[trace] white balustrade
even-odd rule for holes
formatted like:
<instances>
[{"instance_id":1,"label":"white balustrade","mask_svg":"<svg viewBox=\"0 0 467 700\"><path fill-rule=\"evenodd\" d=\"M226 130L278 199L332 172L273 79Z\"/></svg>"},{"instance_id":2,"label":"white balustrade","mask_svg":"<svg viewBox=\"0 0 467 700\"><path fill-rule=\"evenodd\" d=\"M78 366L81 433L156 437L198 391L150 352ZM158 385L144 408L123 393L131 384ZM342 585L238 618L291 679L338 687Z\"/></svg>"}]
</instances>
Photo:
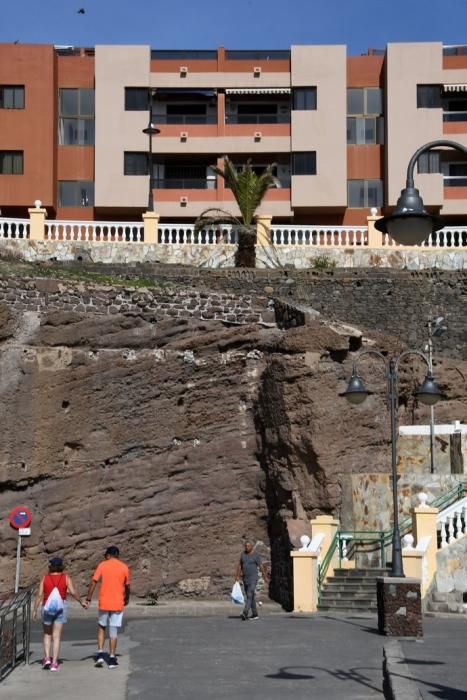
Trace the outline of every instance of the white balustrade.
<instances>
[{"instance_id":1,"label":"white balustrade","mask_svg":"<svg viewBox=\"0 0 467 700\"><path fill-rule=\"evenodd\" d=\"M225 244L237 244L238 236L236 229L230 225L226 225L214 226L196 231L194 225L172 224L159 224L158 233L158 241L160 244L177 245L192 245L199 246Z\"/></svg>"},{"instance_id":2,"label":"white balustrade","mask_svg":"<svg viewBox=\"0 0 467 700\"><path fill-rule=\"evenodd\" d=\"M458 508L460 509L455 512L456 518L456 538L459 539L463 536L463 529L461 517L462 513L462 509Z\"/></svg>"},{"instance_id":3,"label":"white balustrade","mask_svg":"<svg viewBox=\"0 0 467 700\"><path fill-rule=\"evenodd\" d=\"M440 520L441 534L441 548L442 548L446 547L448 543L447 540L446 523L446 519L444 518Z\"/></svg>"},{"instance_id":4,"label":"white balustrade","mask_svg":"<svg viewBox=\"0 0 467 700\"><path fill-rule=\"evenodd\" d=\"M271 243L276 246L338 247L349 247L364 246L368 245L368 228L364 226L360 227L338 226L299 226L286 225L282 226L271 226Z\"/></svg>"},{"instance_id":5,"label":"white balustrade","mask_svg":"<svg viewBox=\"0 0 467 700\"><path fill-rule=\"evenodd\" d=\"M72 221L50 220L45 222L45 239L55 241L69 241L73 240L97 242L128 243L140 243L144 241L144 224L141 222L111 222L89 221Z\"/></svg>"},{"instance_id":6,"label":"white balustrade","mask_svg":"<svg viewBox=\"0 0 467 700\"><path fill-rule=\"evenodd\" d=\"M467 249L467 227L445 227L440 230L432 233L426 240L416 246L420 248L459 248ZM383 234L383 247L401 247L400 244L396 243L388 234Z\"/></svg>"},{"instance_id":7,"label":"white balustrade","mask_svg":"<svg viewBox=\"0 0 467 700\"><path fill-rule=\"evenodd\" d=\"M29 219L0 218L0 238L15 239L25 239L29 237Z\"/></svg>"},{"instance_id":8,"label":"white balustrade","mask_svg":"<svg viewBox=\"0 0 467 700\"><path fill-rule=\"evenodd\" d=\"M448 522L448 530L449 534L448 543L450 544L455 543L456 539L454 535L454 514L450 514L447 516Z\"/></svg>"}]
</instances>

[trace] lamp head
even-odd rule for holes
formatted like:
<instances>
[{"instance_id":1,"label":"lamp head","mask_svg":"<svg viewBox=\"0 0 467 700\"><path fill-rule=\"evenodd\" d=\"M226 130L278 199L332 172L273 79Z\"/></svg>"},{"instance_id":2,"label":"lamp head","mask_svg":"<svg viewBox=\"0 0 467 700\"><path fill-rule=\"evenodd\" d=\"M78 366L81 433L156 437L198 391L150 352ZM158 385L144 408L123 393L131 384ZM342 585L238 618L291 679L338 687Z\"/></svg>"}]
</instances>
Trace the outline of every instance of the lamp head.
<instances>
[{"instance_id":1,"label":"lamp head","mask_svg":"<svg viewBox=\"0 0 467 700\"><path fill-rule=\"evenodd\" d=\"M144 134L152 136L156 135L160 133L160 129L156 128L153 123L150 123L147 127L142 130Z\"/></svg>"},{"instance_id":2,"label":"lamp head","mask_svg":"<svg viewBox=\"0 0 467 700\"><path fill-rule=\"evenodd\" d=\"M439 388L433 379L432 373L429 371L423 383L419 386L415 392L415 394L419 401L425 405L432 406L436 404L442 397L442 394Z\"/></svg>"},{"instance_id":3,"label":"lamp head","mask_svg":"<svg viewBox=\"0 0 467 700\"><path fill-rule=\"evenodd\" d=\"M348 386L344 392L339 393L339 395L345 398L352 404L357 405L363 403L367 397L373 393L366 389L360 377L356 373L352 373Z\"/></svg>"},{"instance_id":4,"label":"lamp head","mask_svg":"<svg viewBox=\"0 0 467 700\"><path fill-rule=\"evenodd\" d=\"M383 233L387 233L398 243L402 245L416 245L422 243L432 233L443 227L444 223L442 218L427 212L418 190L413 187L407 187L402 190L395 209L393 213L380 219L375 222L375 228Z\"/></svg>"}]
</instances>

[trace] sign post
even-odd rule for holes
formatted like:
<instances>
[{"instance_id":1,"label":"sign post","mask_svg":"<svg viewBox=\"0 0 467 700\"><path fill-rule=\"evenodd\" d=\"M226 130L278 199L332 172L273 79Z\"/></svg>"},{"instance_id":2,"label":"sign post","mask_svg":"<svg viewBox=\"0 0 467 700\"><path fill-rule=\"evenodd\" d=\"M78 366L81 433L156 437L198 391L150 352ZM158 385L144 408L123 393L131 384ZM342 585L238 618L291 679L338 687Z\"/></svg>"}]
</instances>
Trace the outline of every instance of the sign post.
<instances>
[{"instance_id":1,"label":"sign post","mask_svg":"<svg viewBox=\"0 0 467 700\"><path fill-rule=\"evenodd\" d=\"M31 513L28 508L22 507L17 507L11 511L9 519L12 527L18 531L16 563L15 588L15 593L18 593L19 589L21 553L22 536L26 536L30 535L30 526L32 519Z\"/></svg>"}]
</instances>

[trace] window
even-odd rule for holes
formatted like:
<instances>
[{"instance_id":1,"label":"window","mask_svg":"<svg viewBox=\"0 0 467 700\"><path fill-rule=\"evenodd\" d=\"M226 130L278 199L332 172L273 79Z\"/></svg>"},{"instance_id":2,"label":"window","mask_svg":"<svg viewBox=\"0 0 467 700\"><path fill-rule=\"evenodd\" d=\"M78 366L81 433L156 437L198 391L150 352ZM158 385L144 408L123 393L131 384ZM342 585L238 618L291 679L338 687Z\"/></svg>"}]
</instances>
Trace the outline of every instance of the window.
<instances>
[{"instance_id":1,"label":"window","mask_svg":"<svg viewBox=\"0 0 467 700\"><path fill-rule=\"evenodd\" d=\"M89 89L68 88L59 90L59 145L93 145L95 140L95 122L94 118L95 110L95 96L94 89Z\"/></svg>"},{"instance_id":2,"label":"window","mask_svg":"<svg viewBox=\"0 0 467 700\"><path fill-rule=\"evenodd\" d=\"M440 159L441 153L440 151L430 151L420 155L417 161L417 167L418 173L441 173L441 163Z\"/></svg>"},{"instance_id":3,"label":"window","mask_svg":"<svg viewBox=\"0 0 467 700\"><path fill-rule=\"evenodd\" d=\"M22 175L24 167L23 151L0 151L0 174L7 175Z\"/></svg>"},{"instance_id":4,"label":"window","mask_svg":"<svg viewBox=\"0 0 467 700\"><path fill-rule=\"evenodd\" d=\"M441 99L441 85L417 85L417 108L442 108Z\"/></svg>"},{"instance_id":5,"label":"window","mask_svg":"<svg viewBox=\"0 0 467 700\"><path fill-rule=\"evenodd\" d=\"M351 208L360 208L383 207L383 184L382 180L348 180L348 206Z\"/></svg>"},{"instance_id":6,"label":"window","mask_svg":"<svg viewBox=\"0 0 467 700\"><path fill-rule=\"evenodd\" d=\"M384 143L384 119L381 115L383 110L382 99L382 90L379 88L351 88L347 90L347 109L348 113L347 124L347 144L380 144Z\"/></svg>"},{"instance_id":7,"label":"window","mask_svg":"<svg viewBox=\"0 0 467 700\"><path fill-rule=\"evenodd\" d=\"M94 206L94 181L59 181L59 207L90 207Z\"/></svg>"},{"instance_id":8,"label":"window","mask_svg":"<svg viewBox=\"0 0 467 700\"><path fill-rule=\"evenodd\" d=\"M312 151L310 152L296 152L292 154L292 175L316 175L316 152Z\"/></svg>"},{"instance_id":9,"label":"window","mask_svg":"<svg viewBox=\"0 0 467 700\"><path fill-rule=\"evenodd\" d=\"M363 116L372 115L380 115L383 113L382 100L382 88L351 88L347 90L347 113L350 115L359 115Z\"/></svg>"},{"instance_id":10,"label":"window","mask_svg":"<svg viewBox=\"0 0 467 700\"><path fill-rule=\"evenodd\" d=\"M347 117L347 144L384 144L384 117Z\"/></svg>"},{"instance_id":11,"label":"window","mask_svg":"<svg viewBox=\"0 0 467 700\"><path fill-rule=\"evenodd\" d=\"M124 175L148 175L148 154L144 152L124 152Z\"/></svg>"},{"instance_id":12,"label":"window","mask_svg":"<svg viewBox=\"0 0 467 700\"><path fill-rule=\"evenodd\" d=\"M293 110L317 110L317 91L316 87L303 87L301 88L294 88L292 92L293 104Z\"/></svg>"},{"instance_id":13,"label":"window","mask_svg":"<svg viewBox=\"0 0 467 700\"><path fill-rule=\"evenodd\" d=\"M5 85L0 87L0 108L7 109L24 109L24 86L11 86Z\"/></svg>"},{"instance_id":14,"label":"window","mask_svg":"<svg viewBox=\"0 0 467 700\"><path fill-rule=\"evenodd\" d=\"M125 87L125 111L144 111L149 109L149 88L145 87L140 88L136 87Z\"/></svg>"}]
</instances>

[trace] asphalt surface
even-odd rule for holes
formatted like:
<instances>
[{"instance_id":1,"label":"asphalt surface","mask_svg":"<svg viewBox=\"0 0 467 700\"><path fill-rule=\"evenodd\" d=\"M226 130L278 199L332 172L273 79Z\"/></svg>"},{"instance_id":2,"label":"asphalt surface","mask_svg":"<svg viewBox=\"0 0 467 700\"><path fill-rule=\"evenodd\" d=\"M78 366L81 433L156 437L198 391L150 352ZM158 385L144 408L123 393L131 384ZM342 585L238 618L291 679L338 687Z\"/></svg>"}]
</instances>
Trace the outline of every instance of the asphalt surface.
<instances>
[{"instance_id":1,"label":"asphalt surface","mask_svg":"<svg viewBox=\"0 0 467 700\"><path fill-rule=\"evenodd\" d=\"M42 656L40 624L33 627L31 665L18 667L0 686L0 698L19 700L42 698L49 700L94 700L123 700L132 699L185 700L234 699L263 700L316 698L358 700L382 697L382 638L377 635L375 617L341 619L332 616L298 617L276 612L265 614L257 621L242 622L238 616L238 608L226 603L215 615L207 608L205 616L185 616L162 616L159 610L149 616L128 614L127 621L119 638L119 669L94 669L92 656L95 651L95 616L71 611L63 636L62 662L59 673L43 672L39 662Z\"/></svg>"},{"instance_id":2,"label":"asphalt surface","mask_svg":"<svg viewBox=\"0 0 467 700\"><path fill-rule=\"evenodd\" d=\"M401 645L409 672L415 681L423 698L429 700L467 700L467 616L434 617L424 617L424 637L422 641L401 641Z\"/></svg>"}]
</instances>

